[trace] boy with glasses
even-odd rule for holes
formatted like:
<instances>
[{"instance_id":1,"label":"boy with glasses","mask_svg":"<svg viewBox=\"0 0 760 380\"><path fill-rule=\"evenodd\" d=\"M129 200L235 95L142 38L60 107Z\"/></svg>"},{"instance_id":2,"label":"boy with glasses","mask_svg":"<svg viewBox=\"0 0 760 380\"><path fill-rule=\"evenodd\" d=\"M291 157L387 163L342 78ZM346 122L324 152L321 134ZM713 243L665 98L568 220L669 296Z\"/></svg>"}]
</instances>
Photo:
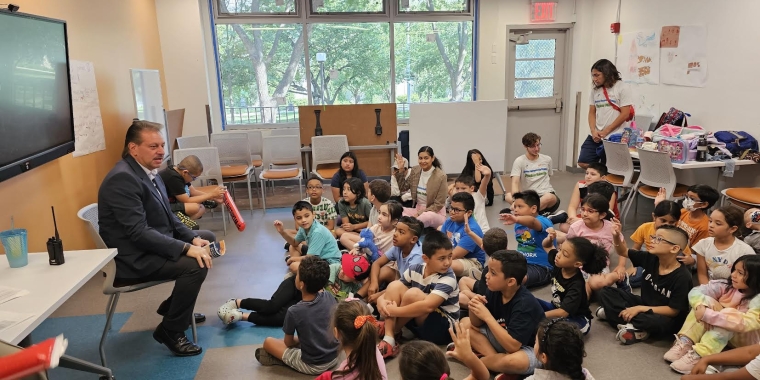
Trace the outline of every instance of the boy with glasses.
<instances>
[{"instance_id":1,"label":"boy with glasses","mask_svg":"<svg viewBox=\"0 0 760 380\"><path fill-rule=\"evenodd\" d=\"M202 191L194 187L192 183L199 176L203 173L203 165L197 156L191 155L184 158L178 165L170 166L166 168L158 173L165 185L171 209L175 213L181 213L194 220L199 219L205 212L205 208L215 208L218 204L223 202L222 198L225 191L224 187L218 186L212 190L207 192Z\"/></svg>"},{"instance_id":2,"label":"boy with glasses","mask_svg":"<svg viewBox=\"0 0 760 380\"><path fill-rule=\"evenodd\" d=\"M527 190L532 190L539 194L540 199L539 214L541 215L548 216L558 210L560 202L550 182L550 177L553 173L552 169L553 165L551 157L540 153L541 145L541 137L532 132L523 135L522 142L527 153L518 157L514 161L511 173L511 193L505 194L505 200L511 205L514 201L513 194L519 192ZM509 209L500 210L500 214L509 213Z\"/></svg>"},{"instance_id":3,"label":"boy with glasses","mask_svg":"<svg viewBox=\"0 0 760 380\"><path fill-rule=\"evenodd\" d=\"M449 217L439 229L451 240L453 247L453 254L451 267L457 277L470 276L474 278L479 278L485 262L485 254L478 244L470 236L467 232L465 227L466 221L470 230L477 236L483 238L483 232L473 216L473 211L475 207L475 202L472 195L466 192L461 192L453 195L450 208Z\"/></svg>"},{"instance_id":4,"label":"boy with glasses","mask_svg":"<svg viewBox=\"0 0 760 380\"><path fill-rule=\"evenodd\" d=\"M676 333L680 328L690 310L688 295L693 285L690 269L677 260L677 256L686 246L689 237L683 229L669 225L660 225L651 237L651 244L647 247L649 252L628 249L625 240L621 238L621 226L619 221L614 220L613 232L616 251L622 261L629 257L633 265L643 268L643 277L640 296L629 293L621 289L610 287L603 288L599 296L600 307L596 310L596 316L601 320L607 320L610 325L619 329L616 338L623 344L627 345L643 341L651 335L668 335Z\"/></svg>"}]
</instances>

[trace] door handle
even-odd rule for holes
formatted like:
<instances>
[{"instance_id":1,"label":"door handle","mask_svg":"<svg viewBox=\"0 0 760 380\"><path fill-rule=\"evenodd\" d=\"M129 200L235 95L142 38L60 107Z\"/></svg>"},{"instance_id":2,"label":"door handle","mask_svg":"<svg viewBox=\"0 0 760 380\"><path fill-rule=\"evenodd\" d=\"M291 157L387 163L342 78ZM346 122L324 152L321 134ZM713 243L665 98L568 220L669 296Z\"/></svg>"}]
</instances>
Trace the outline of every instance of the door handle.
<instances>
[{"instance_id":1,"label":"door handle","mask_svg":"<svg viewBox=\"0 0 760 380\"><path fill-rule=\"evenodd\" d=\"M556 113L560 113L562 111L563 103L561 98L555 98L555 111Z\"/></svg>"}]
</instances>

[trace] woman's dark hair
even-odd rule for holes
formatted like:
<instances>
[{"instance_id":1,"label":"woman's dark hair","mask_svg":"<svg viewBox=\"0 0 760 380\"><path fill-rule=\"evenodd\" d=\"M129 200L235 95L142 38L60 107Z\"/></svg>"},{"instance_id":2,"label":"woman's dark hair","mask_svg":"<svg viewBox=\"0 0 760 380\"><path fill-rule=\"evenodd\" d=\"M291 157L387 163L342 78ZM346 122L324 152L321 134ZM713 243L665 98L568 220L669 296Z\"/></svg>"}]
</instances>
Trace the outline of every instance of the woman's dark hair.
<instances>
[{"instance_id":1,"label":"woman's dark hair","mask_svg":"<svg viewBox=\"0 0 760 380\"><path fill-rule=\"evenodd\" d=\"M742 300L750 300L760 293L760 255L756 255L746 255L739 257L732 265L731 270L732 274L736 269L737 263L743 262L745 275L744 281L748 288L742 292L743 295ZM732 283L729 277L726 281L728 285L728 289L732 289Z\"/></svg>"},{"instance_id":2,"label":"woman's dark hair","mask_svg":"<svg viewBox=\"0 0 760 380\"><path fill-rule=\"evenodd\" d=\"M744 224L744 215L742 210L737 207L733 205L726 205L721 207L714 210L719 212L723 214L726 222L729 227L737 227L737 230L732 234L735 236L740 236L742 227Z\"/></svg>"},{"instance_id":3,"label":"woman's dark hair","mask_svg":"<svg viewBox=\"0 0 760 380\"><path fill-rule=\"evenodd\" d=\"M450 369L446 358L442 350L437 346L431 342L419 340L415 340L401 346L401 355L399 362L400 375L402 380L440 380L443 374L450 375ZM373 353L372 358L376 359Z\"/></svg>"},{"instance_id":4,"label":"woman's dark hair","mask_svg":"<svg viewBox=\"0 0 760 380\"><path fill-rule=\"evenodd\" d=\"M582 201L581 206L586 205L596 210L601 214L603 213L606 215L602 218L607 220L611 213L609 209L609 200L602 195L597 193L588 194Z\"/></svg>"},{"instance_id":5,"label":"woman's dark hair","mask_svg":"<svg viewBox=\"0 0 760 380\"><path fill-rule=\"evenodd\" d=\"M345 180L344 185L348 184L350 191L357 195L356 203L358 203L362 198L366 198L366 191L363 183L361 179L356 177L352 177ZM341 201L345 204L349 204L342 198ZM341 191L342 193L342 188Z\"/></svg>"},{"instance_id":6,"label":"woman's dark hair","mask_svg":"<svg viewBox=\"0 0 760 380\"><path fill-rule=\"evenodd\" d=\"M604 87L611 88L617 81L621 80L621 76L619 72L615 66L612 62L606 59L600 59L592 65L591 70L596 70L601 72L604 77L604 83L600 86L596 86L596 88Z\"/></svg>"},{"instance_id":7,"label":"woman's dark hair","mask_svg":"<svg viewBox=\"0 0 760 380\"><path fill-rule=\"evenodd\" d=\"M424 146L419 149L418 154L418 155L424 152L429 154L430 156L435 158L434 159L432 165L438 169L442 169L442 166L438 158L436 157L432 148L428 146Z\"/></svg>"},{"instance_id":8,"label":"woman's dark hair","mask_svg":"<svg viewBox=\"0 0 760 380\"><path fill-rule=\"evenodd\" d=\"M383 204L387 207L391 221L398 220L402 217L403 213L403 206L398 201L390 200Z\"/></svg>"},{"instance_id":9,"label":"woman's dark hair","mask_svg":"<svg viewBox=\"0 0 760 380\"><path fill-rule=\"evenodd\" d=\"M667 200L663 200L656 205L653 212L654 216L657 217L671 216L674 220L679 221L681 214L682 206L676 202Z\"/></svg>"},{"instance_id":10,"label":"woman's dark hair","mask_svg":"<svg viewBox=\"0 0 760 380\"><path fill-rule=\"evenodd\" d=\"M566 240L568 242L573 246L576 258L583 264L582 268L584 272L591 274L597 274L601 273L603 269L607 267L608 254L604 247L593 243L585 237L573 237Z\"/></svg>"},{"instance_id":11,"label":"woman's dark hair","mask_svg":"<svg viewBox=\"0 0 760 380\"><path fill-rule=\"evenodd\" d=\"M339 331L341 346L351 348L351 352L348 356L346 369L333 372L333 376L340 375L344 376L355 371L361 374L361 379L374 380L382 380L382 375L376 357L376 350L377 330L375 324L370 320L365 320L361 327L357 328L355 326L358 317L371 315L363 301L349 301L339 302L334 312L333 325Z\"/></svg>"},{"instance_id":12,"label":"woman's dark hair","mask_svg":"<svg viewBox=\"0 0 760 380\"><path fill-rule=\"evenodd\" d=\"M358 160L355 154L351 151L347 151L340 158L341 164L343 159L347 157L353 159L354 163L353 169L350 174L354 178L359 176L359 167ZM343 170L342 165L339 165L339 170L338 170L341 187L342 192L342 185L346 180L348 178L347 173Z\"/></svg>"},{"instance_id":13,"label":"woman's dark hair","mask_svg":"<svg viewBox=\"0 0 760 380\"><path fill-rule=\"evenodd\" d=\"M538 352L535 354L545 354L548 362L544 364L544 368L567 376L574 380L586 380L582 365L585 354L584 343L582 334L577 324L561 319L546 319L539 324L537 333L538 347Z\"/></svg>"},{"instance_id":14,"label":"woman's dark hair","mask_svg":"<svg viewBox=\"0 0 760 380\"><path fill-rule=\"evenodd\" d=\"M468 176L475 177L475 164L472 159L472 155L476 153L479 154L482 160L482 165L486 166L490 169L492 169L490 165L487 161L483 154L477 149L472 149L467 152L466 164L461 173L461 176Z\"/></svg>"}]
</instances>

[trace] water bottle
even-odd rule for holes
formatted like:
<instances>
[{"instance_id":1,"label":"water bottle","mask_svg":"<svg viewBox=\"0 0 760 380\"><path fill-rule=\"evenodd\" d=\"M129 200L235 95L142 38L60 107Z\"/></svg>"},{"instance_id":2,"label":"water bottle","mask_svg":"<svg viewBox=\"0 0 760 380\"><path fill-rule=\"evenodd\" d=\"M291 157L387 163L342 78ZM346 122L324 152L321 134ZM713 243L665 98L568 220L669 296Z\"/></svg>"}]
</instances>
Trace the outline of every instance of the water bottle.
<instances>
[{"instance_id":1,"label":"water bottle","mask_svg":"<svg viewBox=\"0 0 760 380\"><path fill-rule=\"evenodd\" d=\"M701 162L705 162L707 159L707 140L704 134L702 134L699 138L697 146L697 150L696 161Z\"/></svg>"}]
</instances>

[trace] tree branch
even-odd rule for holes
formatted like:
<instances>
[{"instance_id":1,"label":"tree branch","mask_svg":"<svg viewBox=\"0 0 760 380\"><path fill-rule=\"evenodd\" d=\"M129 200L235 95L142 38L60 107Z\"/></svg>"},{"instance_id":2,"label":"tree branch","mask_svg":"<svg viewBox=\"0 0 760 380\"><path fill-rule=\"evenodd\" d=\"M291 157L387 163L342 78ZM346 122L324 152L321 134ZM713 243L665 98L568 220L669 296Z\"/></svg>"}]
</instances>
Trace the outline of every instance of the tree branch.
<instances>
[{"instance_id":1,"label":"tree branch","mask_svg":"<svg viewBox=\"0 0 760 380\"><path fill-rule=\"evenodd\" d=\"M264 61L266 65L270 64L275 54L279 44L282 34L282 30L278 30L275 35L273 43L271 48L265 60Z\"/></svg>"}]
</instances>

